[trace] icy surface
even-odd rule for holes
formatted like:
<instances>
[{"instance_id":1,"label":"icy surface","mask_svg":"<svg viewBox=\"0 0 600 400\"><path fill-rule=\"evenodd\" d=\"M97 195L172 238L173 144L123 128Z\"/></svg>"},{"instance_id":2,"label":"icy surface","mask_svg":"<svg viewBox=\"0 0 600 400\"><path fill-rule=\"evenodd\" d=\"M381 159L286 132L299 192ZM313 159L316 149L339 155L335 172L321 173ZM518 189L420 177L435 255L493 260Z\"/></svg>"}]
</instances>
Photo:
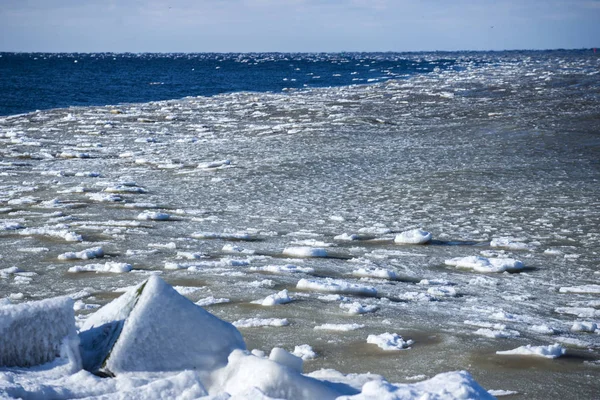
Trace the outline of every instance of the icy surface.
<instances>
[{"instance_id":1,"label":"icy surface","mask_svg":"<svg viewBox=\"0 0 600 400\"><path fill-rule=\"evenodd\" d=\"M382 77L378 82L356 81L354 86L295 89L268 93L243 92L132 104L47 110L0 118L0 254L0 304L14 304L77 293L76 316L79 328L95 318L94 307L111 302L118 288L135 286L154 273L175 286L202 288L184 293L191 302L202 304L221 319L239 324L249 346L269 353L274 346L289 350L305 342L320 356L304 365L306 370L335 369L349 375L370 371L396 383L417 375L432 377L443 370L468 369L486 388L511 389L537 400L546 394L569 399L569 387L577 387L582 398L594 398L600 343L597 326L600 316L598 249L600 245L598 202L600 194L596 133L599 60L591 51L546 52L290 55L172 55L161 59L191 63L208 56L225 73L229 62L251 71L276 64L274 79L318 76L313 59L344 77L363 79L367 71ZM575 351L573 355L543 368L523 368L505 357L497 363L481 356L527 344L556 342ZM162 392L156 386L183 388L188 382L195 396L211 388L193 374L140 378L140 393ZM368 335L395 331L417 341L412 351L385 353L364 340ZM118 392L135 393L133 379L120 388L89 375L89 392L75 391L81 397ZM398 244L395 237L421 227L433 234L427 245ZM292 302L267 308L254 303L287 289ZM59 260L58 256L102 247L104 258ZM104 273L107 262L131 265L129 273ZM409 77L399 72L407 66L428 72ZM49 61L70 60L78 55L45 55ZM360 314L347 313L356 304L374 311ZM91 273L69 273L69 268L90 266ZM47 393L70 393L62 383ZM314 327L350 327L357 330L321 330ZM50 378L31 385L50 385ZM357 393L366 382L354 383ZM284 255L283 249L303 248Z\"/></svg>"}]
</instances>

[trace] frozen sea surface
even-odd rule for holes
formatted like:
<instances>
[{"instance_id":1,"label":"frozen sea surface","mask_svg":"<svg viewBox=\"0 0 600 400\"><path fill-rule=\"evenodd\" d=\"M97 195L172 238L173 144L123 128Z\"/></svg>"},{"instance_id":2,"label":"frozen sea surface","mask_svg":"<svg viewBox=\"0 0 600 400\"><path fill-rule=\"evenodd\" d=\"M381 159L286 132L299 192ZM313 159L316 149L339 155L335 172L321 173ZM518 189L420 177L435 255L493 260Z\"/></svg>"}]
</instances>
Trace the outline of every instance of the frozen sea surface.
<instances>
[{"instance_id":1,"label":"frozen sea surface","mask_svg":"<svg viewBox=\"0 0 600 400\"><path fill-rule=\"evenodd\" d=\"M75 298L78 320L155 273L219 317L237 323L249 347L268 352L276 346L292 352L296 346L308 344L317 356L305 362L306 372L329 367L345 373L371 372L385 376L390 382L409 382L413 376L430 377L444 371L467 369L487 390L513 391L527 398L593 398L598 392L600 298L598 294L600 235L600 60L591 54L560 52L457 57L455 68L372 84L269 93L245 92L146 103L48 110L0 118L0 301L15 303L64 295ZM547 346L559 343L567 354L554 360L495 353L525 346ZM414 342L404 351L384 351L366 339L388 332ZM469 258L483 265L504 265L508 259L522 263L522 269L458 268L447 260ZM432 234L428 244L395 243L397 234L419 228ZM290 301L265 302L284 290ZM314 329L329 323L354 329Z\"/></svg>"}]
</instances>

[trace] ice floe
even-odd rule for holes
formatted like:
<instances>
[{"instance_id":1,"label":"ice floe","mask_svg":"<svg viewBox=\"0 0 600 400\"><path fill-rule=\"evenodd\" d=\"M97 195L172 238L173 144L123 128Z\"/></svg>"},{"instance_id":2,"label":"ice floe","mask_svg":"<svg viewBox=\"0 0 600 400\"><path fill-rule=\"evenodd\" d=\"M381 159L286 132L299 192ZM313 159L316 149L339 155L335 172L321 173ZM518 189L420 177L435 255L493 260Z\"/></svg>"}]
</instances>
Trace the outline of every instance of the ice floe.
<instances>
[{"instance_id":1,"label":"ice floe","mask_svg":"<svg viewBox=\"0 0 600 400\"><path fill-rule=\"evenodd\" d=\"M510 272L522 270L524 267L523 262L509 258L489 258L478 256L469 256L465 257L460 257L444 260L445 265L453 266L464 269L471 269L477 272L488 273Z\"/></svg>"},{"instance_id":2,"label":"ice floe","mask_svg":"<svg viewBox=\"0 0 600 400\"><path fill-rule=\"evenodd\" d=\"M101 202L99 203L105 202L109 203L114 202L121 202L124 200L123 196L119 195L120 194L110 193L97 192L93 193L86 193L87 198L92 201L97 202Z\"/></svg>"},{"instance_id":3,"label":"ice floe","mask_svg":"<svg viewBox=\"0 0 600 400\"><path fill-rule=\"evenodd\" d=\"M530 250L535 247L531 244L524 243L522 239L517 239L509 237L498 238L492 239L490 243L490 247L497 248L504 248L510 250Z\"/></svg>"},{"instance_id":4,"label":"ice floe","mask_svg":"<svg viewBox=\"0 0 600 400\"><path fill-rule=\"evenodd\" d=\"M373 334L367 337L367 343L376 345L382 349L386 351L390 351L401 350L407 349L414 344L414 340L404 340L399 334L386 332L382 334L377 335Z\"/></svg>"},{"instance_id":5,"label":"ice floe","mask_svg":"<svg viewBox=\"0 0 600 400\"><path fill-rule=\"evenodd\" d=\"M396 235L393 242L400 244L425 244L431 241L432 237L431 233L424 231L420 229L415 229L409 230Z\"/></svg>"},{"instance_id":6,"label":"ice floe","mask_svg":"<svg viewBox=\"0 0 600 400\"><path fill-rule=\"evenodd\" d=\"M297 289L321 292L344 294L351 294L371 296L376 296L378 291L374 288L369 286L365 286L348 282L343 280L339 280L330 278L321 280L301 279L296 286Z\"/></svg>"},{"instance_id":7,"label":"ice floe","mask_svg":"<svg viewBox=\"0 0 600 400\"><path fill-rule=\"evenodd\" d=\"M136 219L141 220L164 221L170 220L172 219L171 215L167 213L161 212L150 211L146 210L139 214L136 218Z\"/></svg>"},{"instance_id":8,"label":"ice floe","mask_svg":"<svg viewBox=\"0 0 600 400\"><path fill-rule=\"evenodd\" d=\"M580 318L600 318L600 310L593 307L558 307L554 310L558 313L562 314L575 315Z\"/></svg>"},{"instance_id":9,"label":"ice floe","mask_svg":"<svg viewBox=\"0 0 600 400\"><path fill-rule=\"evenodd\" d=\"M285 318L247 318L245 319L241 319L234 322L233 321L233 325L239 328L264 327L281 327L289 325L289 321Z\"/></svg>"},{"instance_id":10,"label":"ice floe","mask_svg":"<svg viewBox=\"0 0 600 400\"><path fill-rule=\"evenodd\" d=\"M40 228L25 228L18 231L19 234L25 236L45 236L59 238L64 240L68 242L74 242L83 241L83 237L76 233L67 229L61 228L42 227Z\"/></svg>"},{"instance_id":11,"label":"ice floe","mask_svg":"<svg viewBox=\"0 0 600 400\"><path fill-rule=\"evenodd\" d=\"M192 252L178 251L176 255L177 258L179 259L196 260L209 258L211 257L207 254L199 252Z\"/></svg>"},{"instance_id":12,"label":"ice floe","mask_svg":"<svg viewBox=\"0 0 600 400\"><path fill-rule=\"evenodd\" d=\"M560 287L559 290L560 293L565 293L588 294L600 294L600 285L594 284L590 284L588 285L574 286L564 287Z\"/></svg>"},{"instance_id":13,"label":"ice floe","mask_svg":"<svg viewBox=\"0 0 600 400\"><path fill-rule=\"evenodd\" d=\"M363 324L358 324L354 323L348 324L339 324L328 323L320 325L314 327L314 330L321 330L332 331L347 332L356 330L364 328L366 326Z\"/></svg>"},{"instance_id":14,"label":"ice floe","mask_svg":"<svg viewBox=\"0 0 600 400\"><path fill-rule=\"evenodd\" d=\"M398 278L398 276L395 271L381 268L360 268L353 271L352 275L360 277L378 278L381 279L394 280Z\"/></svg>"},{"instance_id":15,"label":"ice floe","mask_svg":"<svg viewBox=\"0 0 600 400\"><path fill-rule=\"evenodd\" d=\"M300 246L302 247L288 247L283 250L282 254L286 256L293 257L305 258L310 257L327 257L328 253L326 249L322 248L318 248L308 247Z\"/></svg>"},{"instance_id":16,"label":"ice floe","mask_svg":"<svg viewBox=\"0 0 600 400\"><path fill-rule=\"evenodd\" d=\"M25 226L18 222L7 221L5 222L0 222L0 231L9 231L14 230L23 229L26 227Z\"/></svg>"},{"instance_id":17,"label":"ice floe","mask_svg":"<svg viewBox=\"0 0 600 400\"><path fill-rule=\"evenodd\" d=\"M376 305L364 305L358 302L353 302L351 303L341 303L340 308L344 310L351 315L357 315L375 312L380 308Z\"/></svg>"},{"instance_id":18,"label":"ice floe","mask_svg":"<svg viewBox=\"0 0 600 400\"><path fill-rule=\"evenodd\" d=\"M294 265L289 264L287 265L270 265L259 267L250 267L249 269L252 271L258 271L267 272L275 274L300 273L305 273L309 274L314 272L314 268L310 267L302 267Z\"/></svg>"},{"instance_id":19,"label":"ice floe","mask_svg":"<svg viewBox=\"0 0 600 400\"><path fill-rule=\"evenodd\" d=\"M588 321L575 321L571 327L570 329L572 332L576 332L593 333L598 330L598 324L594 322Z\"/></svg>"},{"instance_id":20,"label":"ice floe","mask_svg":"<svg viewBox=\"0 0 600 400\"><path fill-rule=\"evenodd\" d=\"M272 306L276 305L289 303L294 300L289 296L287 289L285 289L277 293L267 296L265 299L256 301L255 303L265 306Z\"/></svg>"},{"instance_id":21,"label":"ice floe","mask_svg":"<svg viewBox=\"0 0 600 400\"><path fill-rule=\"evenodd\" d=\"M228 233L206 232L193 232L190 236L197 239L217 239L230 240L249 241L255 239L249 234L244 232Z\"/></svg>"},{"instance_id":22,"label":"ice floe","mask_svg":"<svg viewBox=\"0 0 600 400\"><path fill-rule=\"evenodd\" d=\"M76 252L69 252L58 255L58 260L72 260L79 259L84 260L104 257L104 251L102 247L95 247Z\"/></svg>"},{"instance_id":23,"label":"ice floe","mask_svg":"<svg viewBox=\"0 0 600 400\"><path fill-rule=\"evenodd\" d=\"M490 389L492 390L488 390L488 393L493 396L497 397L514 395L519 393L520 392L510 390L496 389Z\"/></svg>"},{"instance_id":24,"label":"ice floe","mask_svg":"<svg viewBox=\"0 0 600 400\"><path fill-rule=\"evenodd\" d=\"M500 330L484 328L481 328L474 332L477 335L482 336L490 338L502 338L502 339L519 337L521 333L515 330L507 329L500 329Z\"/></svg>"},{"instance_id":25,"label":"ice floe","mask_svg":"<svg viewBox=\"0 0 600 400\"><path fill-rule=\"evenodd\" d=\"M68 272L74 273L85 272L108 273L123 273L130 272L133 268L130 264L126 263L114 262L107 262L103 264L91 264L69 267Z\"/></svg>"},{"instance_id":26,"label":"ice floe","mask_svg":"<svg viewBox=\"0 0 600 400\"><path fill-rule=\"evenodd\" d=\"M217 304L228 303L230 302L230 299L226 298L216 298L213 296L208 296L210 297L203 298L194 303L202 307L204 307Z\"/></svg>"},{"instance_id":27,"label":"ice floe","mask_svg":"<svg viewBox=\"0 0 600 400\"><path fill-rule=\"evenodd\" d=\"M542 324L538 325L533 325L529 327L529 330L533 332L541 334L552 335L557 333L557 330L545 324Z\"/></svg>"},{"instance_id":28,"label":"ice floe","mask_svg":"<svg viewBox=\"0 0 600 400\"><path fill-rule=\"evenodd\" d=\"M361 236L357 234L352 234L344 233L334 237L334 240L343 241L353 241L360 240L361 238Z\"/></svg>"},{"instance_id":29,"label":"ice floe","mask_svg":"<svg viewBox=\"0 0 600 400\"><path fill-rule=\"evenodd\" d=\"M223 246L222 251L225 253L238 254L236 253L249 254L255 254L255 250L242 248L242 247L231 244L227 244Z\"/></svg>"},{"instance_id":30,"label":"ice floe","mask_svg":"<svg viewBox=\"0 0 600 400\"><path fill-rule=\"evenodd\" d=\"M554 343L556 344L544 346L536 346L528 345L519 347L511 350L501 351L496 351L496 354L503 355L512 355L531 356L535 356L547 358L557 358L565 354L566 350L558 344Z\"/></svg>"},{"instance_id":31,"label":"ice floe","mask_svg":"<svg viewBox=\"0 0 600 400\"><path fill-rule=\"evenodd\" d=\"M427 293L435 297L457 297L458 294L455 288L451 286L435 286L428 288Z\"/></svg>"},{"instance_id":32,"label":"ice floe","mask_svg":"<svg viewBox=\"0 0 600 400\"><path fill-rule=\"evenodd\" d=\"M315 352L311 346L307 344L302 344L304 345L296 345L292 354L300 358L305 361L315 359L317 356L316 352Z\"/></svg>"},{"instance_id":33,"label":"ice floe","mask_svg":"<svg viewBox=\"0 0 600 400\"><path fill-rule=\"evenodd\" d=\"M222 160L210 162L207 162L198 164L197 168L202 169L209 169L207 170L214 169L220 169L228 167L232 166L231 165L231 161L226 159L227 160Z\"/></svg>"}]
</instances>

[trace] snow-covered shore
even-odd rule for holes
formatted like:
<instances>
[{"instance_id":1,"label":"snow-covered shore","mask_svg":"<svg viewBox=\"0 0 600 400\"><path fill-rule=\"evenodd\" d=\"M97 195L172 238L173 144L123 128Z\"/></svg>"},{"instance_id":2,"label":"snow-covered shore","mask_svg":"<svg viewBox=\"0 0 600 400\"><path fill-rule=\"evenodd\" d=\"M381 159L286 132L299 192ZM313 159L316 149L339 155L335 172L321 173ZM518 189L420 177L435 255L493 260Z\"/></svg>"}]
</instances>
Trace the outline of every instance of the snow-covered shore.
<instances>
[{"instance_id":1,"label":"snow-covered shore","mask_svg":"<svg viewBox=\"0 0 600 400\"><path fill-rule=\"evenodd\" d=\"M426 397L440 399L493 399L466 371L444 373L414 384L390 384L383 377L367 374L344 375L332 370L317 371L312 374L303 374L303 359L277 347L273 348L268 356L257 350L249 352L239 331L232 325L219 319L184 297L157 276L151 276L148 280L126 292L87 318L77 334L72 299L60 298L0 307L0 393L9 397L33 399L101 398L180 399L277 399L414 399ZM394 335L386 334L366 341L386 348L402 348L411 344Z\"/></svg>"}]
</instances>

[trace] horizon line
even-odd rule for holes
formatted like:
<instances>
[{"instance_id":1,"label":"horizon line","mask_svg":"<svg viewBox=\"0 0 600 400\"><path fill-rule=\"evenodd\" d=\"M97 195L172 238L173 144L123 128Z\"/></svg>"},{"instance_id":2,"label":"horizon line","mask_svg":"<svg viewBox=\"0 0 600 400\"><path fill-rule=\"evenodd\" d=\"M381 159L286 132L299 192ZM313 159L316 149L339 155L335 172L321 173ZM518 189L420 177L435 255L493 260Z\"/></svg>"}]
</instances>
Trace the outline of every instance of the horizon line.
<instances>
[{"instance_id":1,"label":"horizon line","mask_svg":"<svg viewBox=\"0 0 600 400\"><path fill-rule=\"evenodd\" d=\"M471 50L467 49L457 50L410 50L406 51L398 50L351 50L329 51L188 51L110 51L22 51L0 50L0 54L83 54L166 54L164 55L173 54L353 54L376 53L390 53L394 54L419 53L466 53L513 52L520 52L524 51L535 52L558 51L583 51L590 50L595 51L599 47L557 48L543 48L538 49L534 48L509 49L495 50L491 49L485 50Z\"/></svg>"}]
</instances>

